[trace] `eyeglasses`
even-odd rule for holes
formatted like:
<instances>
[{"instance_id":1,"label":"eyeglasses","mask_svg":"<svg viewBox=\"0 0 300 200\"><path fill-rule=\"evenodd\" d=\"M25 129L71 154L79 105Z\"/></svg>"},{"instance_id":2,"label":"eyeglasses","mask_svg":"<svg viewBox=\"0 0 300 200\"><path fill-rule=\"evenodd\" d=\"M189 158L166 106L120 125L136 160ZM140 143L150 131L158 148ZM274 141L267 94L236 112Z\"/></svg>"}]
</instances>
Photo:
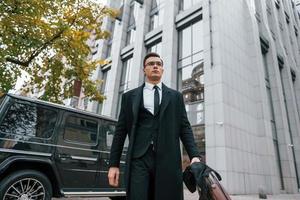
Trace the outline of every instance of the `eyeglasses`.
<instances>
[{"instance_id":1,"label":"eyeglasses","mask_svg":"<svg viewBox=\"0 0 300 200\"><path fill-rule=\"evenodd\" d=\"M162 62L158 61L151 61L147 63L146 66L151 66L152 67L156 65L160 67L162 67Z\"/></svg>"}]
</instances>

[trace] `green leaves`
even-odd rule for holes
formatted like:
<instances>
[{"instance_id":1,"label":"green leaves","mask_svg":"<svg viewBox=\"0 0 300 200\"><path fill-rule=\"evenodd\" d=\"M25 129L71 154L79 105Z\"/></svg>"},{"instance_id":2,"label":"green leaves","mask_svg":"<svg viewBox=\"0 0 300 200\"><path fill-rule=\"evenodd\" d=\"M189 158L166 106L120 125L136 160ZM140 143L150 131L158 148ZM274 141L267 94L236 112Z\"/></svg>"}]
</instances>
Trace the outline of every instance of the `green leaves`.
<instances>
[{"instance_id":1,"label":"green leaves","mask_svg":"<svg viewBox=\"0 0 300 200\"><path fill-rule=\"evenodd\" d=\"M87 44L87 40L92 36L97 39L105 39L109 37L109 32L101 29L101 25L105 17L110 17L114 18L118 15L117 11L103 6L90 0L1 0L0 6L0 92L6 92L15 87L16 79L21 76L21 69L29 74L30 78L25 84L23 88L24 92L32 91L36 89L42 93L40 98L50 101L61 103L63 99L74 96L72 88L74 80L81 81L85 95L94 100L101 102L104 98L98 91L99 82L90 80L91 75L98 66L106 62L102 60L90 61L86 59L91 53L90 47Z\"/></svg>"}]
</instances>

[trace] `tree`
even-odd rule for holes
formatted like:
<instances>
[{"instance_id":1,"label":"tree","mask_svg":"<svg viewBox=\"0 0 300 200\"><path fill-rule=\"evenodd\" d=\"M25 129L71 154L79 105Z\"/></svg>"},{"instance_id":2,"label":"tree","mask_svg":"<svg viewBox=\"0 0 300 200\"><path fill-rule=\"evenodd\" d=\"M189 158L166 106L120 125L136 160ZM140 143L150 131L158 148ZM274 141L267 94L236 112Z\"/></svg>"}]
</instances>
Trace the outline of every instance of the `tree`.
<instances>
[{"instance_id":1,"label":"tree","mask_svg":"<svg viewBox=\"0 0 300 200\"><path fill-rule=\"evenodd\" d=\"M87 59L92 52L86 41L92 37L96 39L105 39L110 36L109 32L100 28L105 17L109 17L116 18L118 11L104 6L95 1L89 0L2 0L0 3L0 93L7 92L15 86L17 78L24 72L28 74L30 78L22 88L23 92L33 92L35 88L43 92L39 98L45 100L60 103L65 99L73 96L73 87L74 81L80 81L85 94L93 100L101 102L105 98L97 89L100 83L89 79L91 75L98 65L105 64L105 60L91 60Z\"/></svg>"}]
</instances>

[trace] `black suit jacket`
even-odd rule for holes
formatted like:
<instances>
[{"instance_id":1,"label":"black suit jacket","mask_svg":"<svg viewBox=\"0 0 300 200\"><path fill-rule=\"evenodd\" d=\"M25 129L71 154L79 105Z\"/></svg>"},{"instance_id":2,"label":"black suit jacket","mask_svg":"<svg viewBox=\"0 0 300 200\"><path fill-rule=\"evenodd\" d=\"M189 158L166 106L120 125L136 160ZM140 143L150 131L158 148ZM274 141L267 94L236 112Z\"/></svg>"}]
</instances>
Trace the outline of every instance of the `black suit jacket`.
<instances>
[{"instance_id":1,"label":"black suit jacket","mask_svg":"<svg viewBox=\"0 0 300 200\"><path fill-rule=\"evenodd\" d=\"M181 200L183 196L182 189L182 178L180 140L182 141L190 158L199 156L198 150L195 144L191 127L187 117L183 98L181 93L162 84L162 101L160 106L159 121L159 129L157 139L156 164L155 193L156 199L166 199ZM128 193L129 184L130 164L135 134L135 128L137 123L140 101L143 94L143 89L144 85L143 85L124 94L123 94L120 113L111 149L110 160L110 166L118 167L125 139L128 134L129 138L129 144L126 159L125 182ZM164 185L164 187L159 187L159 185Z\"/></svg>"}]
</instances>

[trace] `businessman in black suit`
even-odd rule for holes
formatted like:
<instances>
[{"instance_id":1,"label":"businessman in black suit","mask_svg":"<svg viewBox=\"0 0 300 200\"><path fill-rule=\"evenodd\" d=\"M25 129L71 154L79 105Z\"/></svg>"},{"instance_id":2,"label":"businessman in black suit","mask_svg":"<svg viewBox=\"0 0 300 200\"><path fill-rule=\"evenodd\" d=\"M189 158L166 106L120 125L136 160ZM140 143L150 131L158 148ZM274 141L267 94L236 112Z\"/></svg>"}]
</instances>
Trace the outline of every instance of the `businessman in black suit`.
<instances>
[{"instance_id":1,"label":"businessman in black suit","mask_svg":"<svg viewBox=\"0 0 300 200\"><path fill-rule=\"evenodd\" d=\"M127 199L132 200L182 200L183 196L182 173L180 143L180 139L185 147L192 163L199 162L199 153L196 146L190 124L187 118L183 97L181 93L165 86L161 81L162 75L164 71L163 61L159 55L155 53L150 53L145 56L143 70L146 77L146 81L143 85L124 94L122 98L120 113L111 149L110 160L110 166L108 174L109 184L115 187L119 186L119 168L120 158L126 136L128 135L129 139L129 144L126 158L125 181L127 195Z\"/></svg>"}]
</instances>

